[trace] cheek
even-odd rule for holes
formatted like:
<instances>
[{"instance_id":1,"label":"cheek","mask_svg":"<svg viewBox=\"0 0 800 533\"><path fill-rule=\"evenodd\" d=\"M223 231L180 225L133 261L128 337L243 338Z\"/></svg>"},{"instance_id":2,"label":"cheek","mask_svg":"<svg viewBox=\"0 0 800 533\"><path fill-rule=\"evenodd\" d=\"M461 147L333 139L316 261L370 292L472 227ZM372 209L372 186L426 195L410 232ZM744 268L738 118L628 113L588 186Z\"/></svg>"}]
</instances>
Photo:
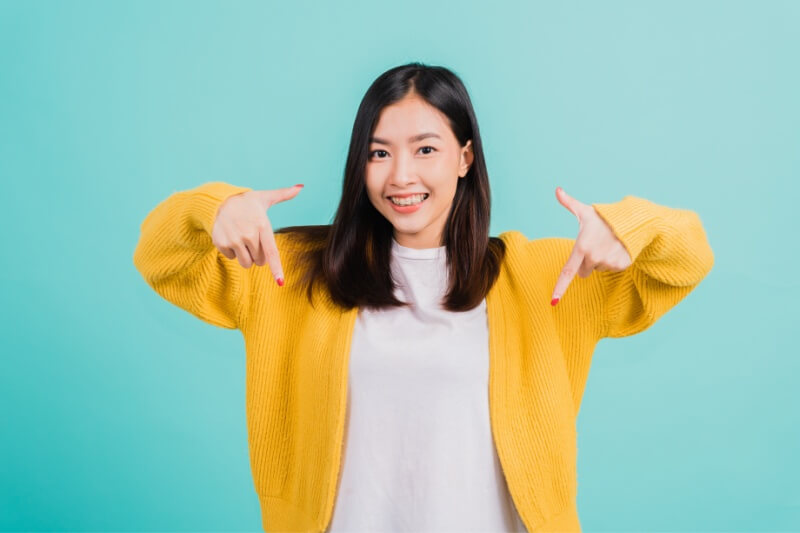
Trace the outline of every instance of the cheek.
<instances>
[{"instance_id":1,"label":"cheek","mask_svg":"<svg viewBox=\"0 0 800 533\"><path fill-rule=\"evenodd\" d=\"M365 185L368 198L375 208L380 208L381 203L382 199L382 186L378 181L373 178L367 177Z\"/></svg>"},{"instance_id":2,"label":"cheek","mask_svg":"<svg viewBox=\"0 0 800 533\"><path fill-rule=\"evenodd\" d=\"M437 186L447 188L455 187L455 182L458 178L459 167L453 164L452 160L441 158L432 163L432 164L427 170L430 178L435 181Z\"/></svg>"},{"instance_id":3,"label":"cheek","mask_svg":"<svg viewBox=\"0 0 800 533\"><path fill-rule=\"evenodd\" d=\"M448 169L447 173L437 174L434 179L429 180L430 187L436 191L439 198L452 198L457 188L458 182L458 175L451 173Z\"/></svg>"},{"instance_id":4,"label":"cheek","mask_svg":"<svg viewBox=\"0 0 800 533\"><path fill-rule=\"evenodd\" d=\"M377 181L375 177L374 173L367 171L365 175L365 186L367 191L370 196L373 196L373 191L375 191L377 186Z\"/></svg>"}]
</instances>

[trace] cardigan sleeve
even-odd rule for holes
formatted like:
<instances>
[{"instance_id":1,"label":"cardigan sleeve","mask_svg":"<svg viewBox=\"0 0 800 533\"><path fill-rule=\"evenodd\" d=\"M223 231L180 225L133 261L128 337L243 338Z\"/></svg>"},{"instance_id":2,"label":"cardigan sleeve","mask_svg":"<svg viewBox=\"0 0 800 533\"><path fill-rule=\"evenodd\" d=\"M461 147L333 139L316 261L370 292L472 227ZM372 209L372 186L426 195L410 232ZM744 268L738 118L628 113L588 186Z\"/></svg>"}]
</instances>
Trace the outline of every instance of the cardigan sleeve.
<instances>
[{"instance_id":1,"label":"cardigan sleeve","mask_svg":"<svg viewBox=\"0 0 800 533\"><path fill-rule=\"evenodd\" d=\"M141 223L139 240L133 255L133 263L150 287L165 299L210 324L227 329L236 329L242 322L243 303L249 286L247 271L236 259L228 259L212 243L211 234L218 209L224 200L232 196L252 189L221 182L209 182L193 189L175 192L156 206Z\"/></svg>"},{"instance_id":2,"label":"cardigan sleeve","mask_svg":"<svg viewBox=\"0 0 800 533\"><path fill-rule=\"evenodd\" d=\"M633 263L621 272L595 271L589 276L589 288L598 300L601 337L622 337L635 334L648 328L692 291L710 271L714 263L714 256L699 216L694 211L659 205L645 199L628 195L618 202L605 204L597 203L591 204L595 210L608 224L627 250Z\"/></svg>"}]
</instances>

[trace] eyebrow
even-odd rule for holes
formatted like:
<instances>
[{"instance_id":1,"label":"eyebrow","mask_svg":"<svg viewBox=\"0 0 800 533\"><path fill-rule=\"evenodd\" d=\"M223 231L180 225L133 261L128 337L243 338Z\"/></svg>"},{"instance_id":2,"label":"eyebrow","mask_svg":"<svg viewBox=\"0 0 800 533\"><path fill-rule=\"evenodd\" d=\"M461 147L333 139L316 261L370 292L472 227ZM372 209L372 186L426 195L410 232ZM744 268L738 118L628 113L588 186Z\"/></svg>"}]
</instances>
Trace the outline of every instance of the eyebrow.
<instances>
[{"instance_id":1,"label":"eyebrow","mask_svg":"<svg viewBox=\"0 0 800 533\"><path fill-rule=\"evenodd\" d=\"M441 139L441 138L438 134L431 132L427 132L410 137L408 140L409 143L418 141L426 138L433 137ZM374 143L387 145L391 145L391 143L384 139L375 137L371 137L369 142Z\"/></svg>"}]
</instances>

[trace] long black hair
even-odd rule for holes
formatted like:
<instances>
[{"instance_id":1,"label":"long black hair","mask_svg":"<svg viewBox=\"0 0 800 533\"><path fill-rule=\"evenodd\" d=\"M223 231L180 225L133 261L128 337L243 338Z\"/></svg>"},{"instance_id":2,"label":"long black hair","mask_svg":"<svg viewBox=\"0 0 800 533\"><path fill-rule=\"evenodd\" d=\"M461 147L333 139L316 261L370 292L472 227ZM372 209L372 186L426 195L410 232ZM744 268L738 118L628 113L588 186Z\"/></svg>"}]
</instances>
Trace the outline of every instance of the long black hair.
<instances>
[{"instance_id":1,"label":"long black hair","mask_svg":"<svg viewBox=\"0 0 800 533\"><path fill-rule=\"evenodd\" d=\"M360 306L376 309L409 305L393 296L395 286L390 267L393 226L372 204L367 195L365 176L371 138L382 110L413 92L446 116L460 147L472 139L473 161L465 177L458 179L456 191L443 234L449 272L449 286L443 302L443 308L453 311L467 311L481 303L498 276L505 253L505 245L501 239L489 236L490 210L490 185L478 125L468 92L459 77L447 68L414 62L393 68L383 73L370 85L359 106L352 131L344 175L342 194L332 225L283 227L274 233L291 233L299 242L310 245L300 248L305 272L302 279L312 303L313 283L323 282L333 301L345 309Z\"/></svg>"}]
</instances>

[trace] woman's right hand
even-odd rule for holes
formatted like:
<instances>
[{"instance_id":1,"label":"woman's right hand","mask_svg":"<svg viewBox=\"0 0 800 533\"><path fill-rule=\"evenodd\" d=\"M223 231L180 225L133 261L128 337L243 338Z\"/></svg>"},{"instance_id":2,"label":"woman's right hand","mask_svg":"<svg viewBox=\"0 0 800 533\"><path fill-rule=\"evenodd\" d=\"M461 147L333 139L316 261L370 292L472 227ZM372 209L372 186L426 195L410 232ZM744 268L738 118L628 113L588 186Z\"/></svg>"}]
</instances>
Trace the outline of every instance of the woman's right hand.
<instances>
[{"instance_id":1,"label":"woman's right hand","mask_svg":"<svg viewBox=\"0 0 800 533\"><path fill-rule=\"evenodd\" d=\"M284 276L276 243L271 224L266 214L267 209L274 204L294 198L304 185L300 184L291 187L273 190L253 190L231 196L222 203L218 211L211 234L212 242L223 255L230 259L236 258L244 268L249 268L254 263L262 267L267 262L278 285L283 286Z\"/></svg>"}]
</instances>

